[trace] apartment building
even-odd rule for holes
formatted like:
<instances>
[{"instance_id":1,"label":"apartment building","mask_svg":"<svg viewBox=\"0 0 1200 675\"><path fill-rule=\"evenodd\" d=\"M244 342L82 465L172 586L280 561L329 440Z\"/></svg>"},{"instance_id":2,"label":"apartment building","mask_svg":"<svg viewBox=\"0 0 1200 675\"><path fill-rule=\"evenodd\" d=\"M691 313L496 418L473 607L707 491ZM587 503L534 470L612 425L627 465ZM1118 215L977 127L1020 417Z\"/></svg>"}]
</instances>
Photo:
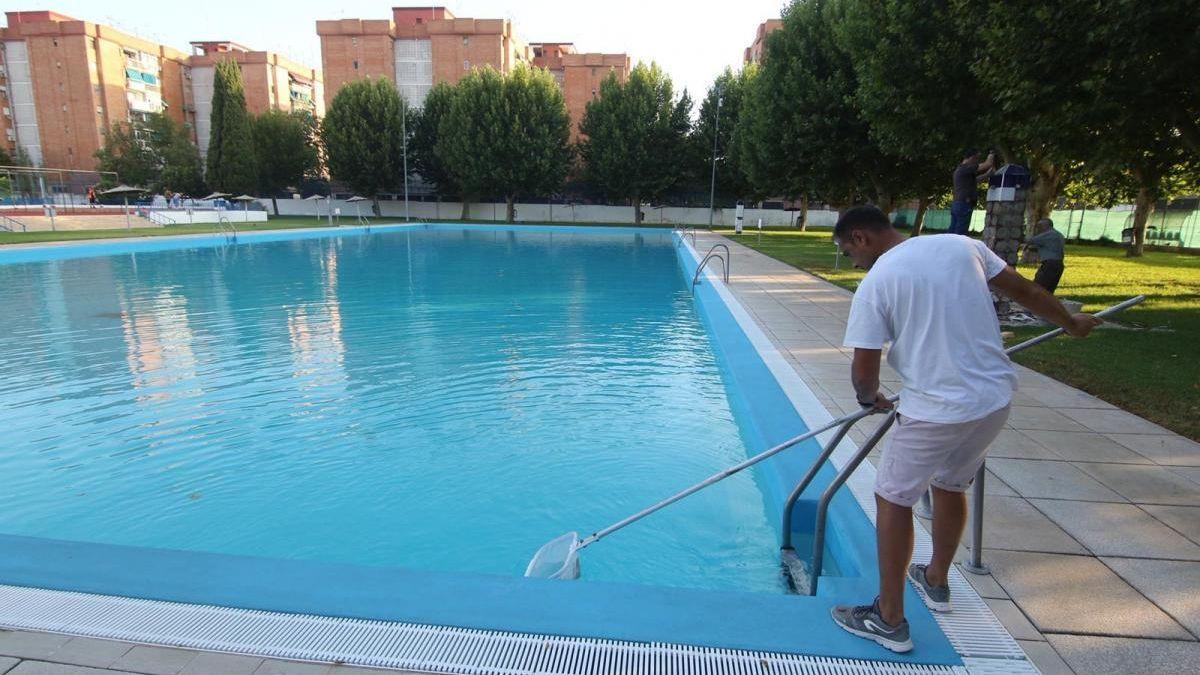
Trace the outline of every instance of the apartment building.
<instances>
[{"instance_id":1,"label":"apartment building","mask_svg":"<svg viewBox=\"0 0 1200 675\"><path fill-rule=\"evenodd\" d=\"M526 43L517 36L511 21L499 19L458 18L442 6L392 8L391 19L350 19L317 21L317 32L321 40L322 68L328 83L325 93L327 106L344 83L364 78L385 78L394 83L409 102L419 107L435 82L455 83L473 68L489 66L506 73L519 62L549 69L563 88L575 130L588 100L595 94L603 77L615 70L622 79L628 74L630 60L625 54L578 53L571 43Z\"/></svg>"},{"instance_id":2,"label":"apartment building","mask_svg":"<svg viewBox=\"0 0 1200 675\"><path fill-rule=\"evenodd\" d=\"M7 27L0 29L5 79L5 140L11 129L14 148L20 147L35 165L84 170L95 168L94 152L102 146L105 131L113 122L139 119L151 113L164 112L180 122L191 123L191 94L186 53L125 34L109 27L78 20L50 11L6 12Z\"/></svg>"},{"instance_id":3,"label":"apartment building","mask_svg":"<svg viewBox=\"0 0 1200 675\"><path fill-rule=\"evenodd\" d=\"M761 63L763 58L765 49L767 36L774 31L782 27L783 23L782 19L770 19L761 23L757 28L755 37L751 45L745 49L744 56L744 63L749 64L753 63L757 64Z\"/></svg>"},{"instance_id":4,"label":"apartment building","mask_svg":"<svg viewBox=\"0 0 1200 675\"><path fill-rule=\"evenodd\" d=\"M308 112L319 118L324 115L323 81L320 71L308 67L271 52L255 51L237 43L228 41L195 41L191 43L193 52L189 59L193 97L195 105L195 134L201 155L205 157L209 139L215 67L218 61L231 60L238 64L244 84L247 110L255 116L272 109Z\"/></svg>"},{"instance_id":5,"label":"apartment building","mask_svg":"<svg viewBox=\"0 0 1200 675\"><path fill-rule=\"evenodd\" d=\"M214 64L218 59L232 59L240 65L246 85L247 108L255 115L273 107L285 110L309 110L320 117L325 106L320 72L269 52L257 52L228 41L193 42L193 55L103 26L50 11L6 12L7 27L0 28L0 141L13 153L19 146L36 166L89 170L96 168L95 152L102 146L105 132L113 123L138 121L153 113L163 113L191 128L202 153L207 147Z\"/></svg>"}]
</instances>

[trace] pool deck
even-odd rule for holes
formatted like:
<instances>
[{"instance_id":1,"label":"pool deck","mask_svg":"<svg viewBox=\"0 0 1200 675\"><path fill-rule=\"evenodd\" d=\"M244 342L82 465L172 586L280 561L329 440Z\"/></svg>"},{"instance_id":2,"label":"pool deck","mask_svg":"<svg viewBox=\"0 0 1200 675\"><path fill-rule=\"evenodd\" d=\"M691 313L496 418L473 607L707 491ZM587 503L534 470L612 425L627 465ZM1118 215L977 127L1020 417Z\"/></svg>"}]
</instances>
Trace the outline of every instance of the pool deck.
<instances>
[{"instance_id":1,"label":"pool deck","mask_svg":"<svg viewBox=\"0 0 1200 675\"><path fill-rule=\"evenodd\" d=\"M1020 387L1009 424L989 454L983 561L993 569L988 577L964 573L1042 673L1176 673L1186 663L1200 660L1200 445L1068 386L1019 366ZM849 352L840 346L850 302L849 292L732 242L731 288L782 354L834 416L858 409L848 382ZM0 630L0 675L99 675L103 673L304 675L384 672L367 668L285 661L34 632ZM722 237L700 233L697 248L704 251ZM884 387L898 387L896 374L885 370ZM851 432L860 443L872 425Z\"/></svg>"}]
</instances>

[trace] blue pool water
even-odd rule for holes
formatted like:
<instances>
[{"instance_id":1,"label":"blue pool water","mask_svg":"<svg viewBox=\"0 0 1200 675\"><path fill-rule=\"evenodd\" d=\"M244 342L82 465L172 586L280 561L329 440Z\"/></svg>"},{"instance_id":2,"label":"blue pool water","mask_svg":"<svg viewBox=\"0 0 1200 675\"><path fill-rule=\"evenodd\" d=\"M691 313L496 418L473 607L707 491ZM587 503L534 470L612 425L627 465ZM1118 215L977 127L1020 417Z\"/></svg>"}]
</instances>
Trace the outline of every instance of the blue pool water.
<instances>
[{"instance_id":1,"label":"blue pool water","mask_svg":"<svg viewBox=\"0 0 1200 675\"><path fill-rule=\"evenodd\" d=\"M565 530L595 530L747 456L716 359L667 232L591 234L442 228L44 261L0 264L0 373L0 476L0 533L116 544L433 570L520 575L533 550ZM591 547L584 554L584 579L776 593L781 589L776 531L752 472L714 486Z\"/></svg>"}]
</instances>

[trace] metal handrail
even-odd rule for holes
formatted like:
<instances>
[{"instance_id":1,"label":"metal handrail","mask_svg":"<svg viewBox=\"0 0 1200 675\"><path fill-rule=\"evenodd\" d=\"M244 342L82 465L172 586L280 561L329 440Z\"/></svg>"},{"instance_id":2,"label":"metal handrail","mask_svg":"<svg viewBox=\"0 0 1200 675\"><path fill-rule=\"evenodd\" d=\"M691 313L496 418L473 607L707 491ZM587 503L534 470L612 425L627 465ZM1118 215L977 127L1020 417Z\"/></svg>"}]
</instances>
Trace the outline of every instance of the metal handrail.
<instances>
[{"instance_id":1,"label":"metal handrail","mask_svg":"<svg viewBox=\"0 0 1200 675\"><path fill-rule=\"evenodd\" d=\"M719 243L714 245L701 261L697 267L691 285L691 291L694 292L694 287L699 281L704 268L709 261L713 259L717 259L721 260L723 271L723 280L727 285L729 282L729 260L731 256L728 246L722 243ZM719 248L725 249L725 255L723 256L715 252Z\"/></svg>"},{"instance_id":2,"label":"metal handrail","mask_svg":"<svg viewBox=\"0 0 1200 675\"><path fill-rule=\"evenodd\" d=\"M226 216L218 216L217 226L220 233L224 234L227 242L231 241L236 243L237 239L237 230L233 223Z\"/></svg>"},{"instance_id":3,"label":"metal handrail","mask_svg":"<svg viewBox=\"0 0 1200 675\"><path fill-rule=\"evenodd\" d=\"M359 214L357 216L357 221L358 225L365 227L368 232L370 231L370 222L368 218Z\"/></svg>"},{"instance_id":4,"label":"metal handrail","mask_svg":"<svg viewBox=\"0 0 1200 675\"><path fill-rule=\"evenodd\" d=\"M22 232L27 232L26 226L23 222L5 215L0 215L0 229L11 232L15 232L14 226L19 226Z\"/></svg>"},{"instance_id":5,"label":"metal handrail","mask_svg":"<svg viewBox=\"0 0 1200 675\"><path fill-rule=\"evenodd\" d=\"M683 242L685 237L690 234L692 238L692 244L694 248L696 245L696 233L695 228L690 226L676 225L672 230L680 233L680 238L677 242L677 245Z\"/></svg>"},{"instance_id":6,"label":"metal handrail","mask_svg":"<svg viewBox=\"0 0 1200 675\"><path fill-rule=\"evenodd\" d=\"M149 210L147 218L158 225L177 225L178 223L171 217L160 211Z\"/></svg>"}]
</instances>

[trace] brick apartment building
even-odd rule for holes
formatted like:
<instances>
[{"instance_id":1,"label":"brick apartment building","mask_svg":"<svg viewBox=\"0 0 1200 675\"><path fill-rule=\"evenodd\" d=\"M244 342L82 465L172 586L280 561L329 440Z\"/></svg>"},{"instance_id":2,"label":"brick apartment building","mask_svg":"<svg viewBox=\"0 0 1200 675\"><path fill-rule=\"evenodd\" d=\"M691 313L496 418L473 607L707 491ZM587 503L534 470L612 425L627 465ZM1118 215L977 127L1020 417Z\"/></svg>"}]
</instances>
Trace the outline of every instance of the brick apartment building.
<instances>
[{"instance_id":1,"label":"brick apartment building","mask_svg":"<svg viewBox=\"0 0 1200 675\"><path fill-rule=\"evenodd\" d=\"M577 53L571 43L525 43L516 34L511 21L501 19L458 18L443 6L393 8L391 20L351 19L316 21L322 54L322 68L328 83L325 93L327 106L344 83L363 78L385 78L392 82L411 104L419 107L433 84L439 82L455 83L473 68L490 66L501 72L509 72L518 62L547 68L563 88L575 135L587 101L597 92L601 80L612 70L623 78L629 73L630 61L626 54Z\"/></svg>"},{"instance_id":2,"label":"brick apartment building","mask_svg":"<svg viewBox=\"0 0 1200 675\"><path fill-rule=\"evenodd\" d=\"M267 52L253 52L231 42L194 43L194 55L117 31L110 27L83 21L50 11L6 12L7 27L0 28L0 142L11 154L21 147L35 166L88 170L96 168L95 152L102 146L105 131L115 122L136 121L158 111L190 126L203 151L208 141L208 113L211 108L212 68L217 58L232 58L240 64L247 87L247 107L255 113L274 107L289 110L307 107L320 116L323 110L320 73Z\"/></svg>"},{"instance_id":3,"label":"brick apartment building","mask_svg":"<svg viewBox=\"0 0 1200 675\"><path fill-rule=\"evenodd\" d=\"M244 84L247 109L252 115L259 115L273 108L290 112L307 111L318 117L324 116L323 84L321 72L270 52L253 51L237 43L225 41L193 41L193 53L189 58L192 91L195 108L195 131L197 143L202 156L206 155L211 127L210 119L216 63L223 60L232 60L239 64Z\"/></svg>"},{"instance_id":4,"label":"brick apartment building","mask_svg":"<svg viewBox=\"0 0 1200 675\"><path fill-rule=\"evenodd\" d=\"M755 38L751 45L745 49L744 56L744 63L749 64L760 64L763 58L765 47L765 42L768 35L774 31L782 27L783 23L781 19L769 19L760 24L757 28Z\"/></svg>"}]
</instances>

